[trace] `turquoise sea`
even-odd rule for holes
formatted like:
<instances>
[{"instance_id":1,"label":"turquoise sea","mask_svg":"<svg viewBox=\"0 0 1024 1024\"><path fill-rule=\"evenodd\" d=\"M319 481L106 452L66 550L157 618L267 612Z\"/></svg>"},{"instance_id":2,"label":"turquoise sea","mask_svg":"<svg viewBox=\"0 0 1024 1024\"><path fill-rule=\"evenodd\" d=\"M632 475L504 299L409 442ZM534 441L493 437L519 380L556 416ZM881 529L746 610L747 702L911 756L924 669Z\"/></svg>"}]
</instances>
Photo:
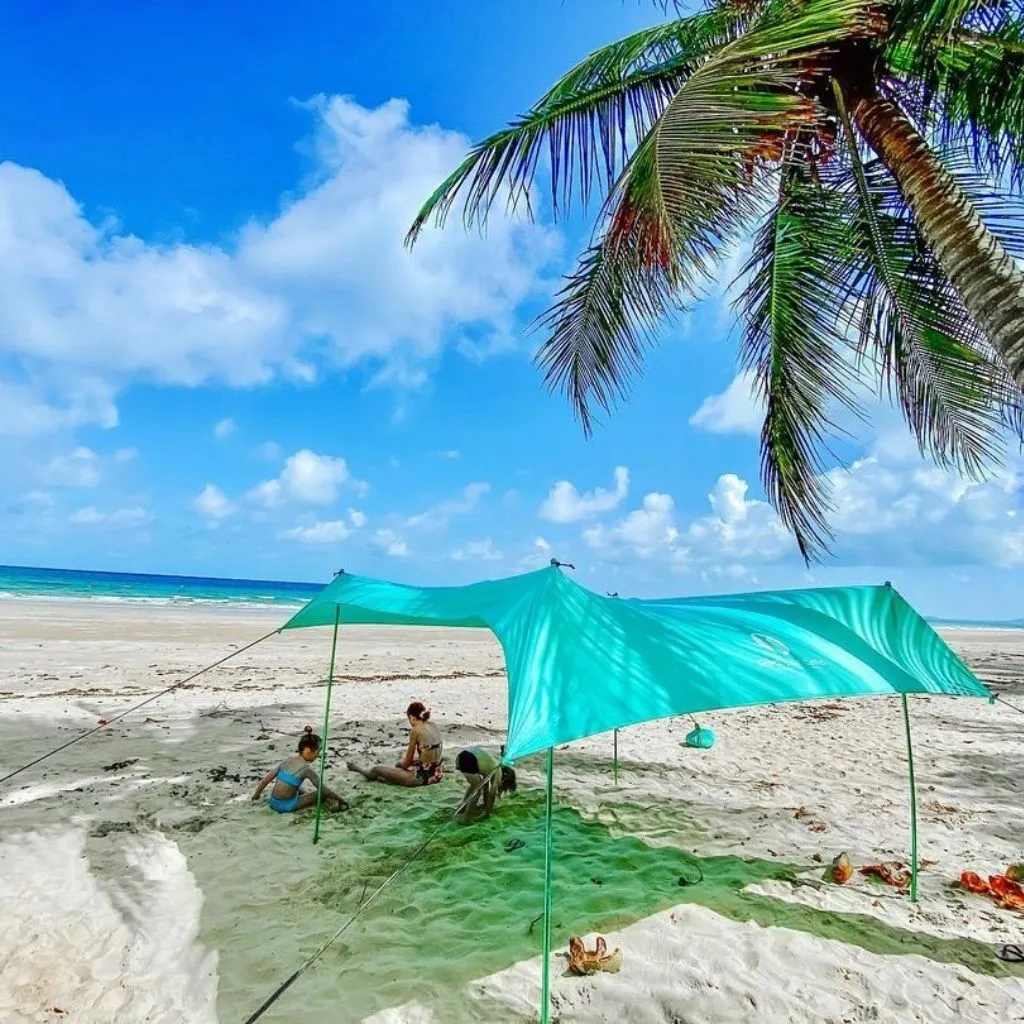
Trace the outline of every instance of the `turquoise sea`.
<instances>
[{"instance_id":1,"label":"turquoise sea","mask_svg":"<svg viewBox=\"0 0 1024 1024\"><path fill-rule=\"evenodd\" d=\"M311 583L125 573L26 567L0 566L0 598L27 598L91 599L105 601L137 601L173 604L195 603L269 607L300 606L321 590L325 583Z\"/></svg>"},{"instance_id":2,"label":"turquoise sea","mask_svg":"<svg viewBox=\"0 0 1024 1024\"><path fill-rule=\"evenodd\" d=\"M28 567L0 566L0 599L22 597L134 601L183 604L193 603L275 607L300 606L316 594L328 582L315 583L127 573ZM929 618L932 625L953 628L1024 629L1024 619L1004 620L964 620Z\"/></svg>"}]
</instances>

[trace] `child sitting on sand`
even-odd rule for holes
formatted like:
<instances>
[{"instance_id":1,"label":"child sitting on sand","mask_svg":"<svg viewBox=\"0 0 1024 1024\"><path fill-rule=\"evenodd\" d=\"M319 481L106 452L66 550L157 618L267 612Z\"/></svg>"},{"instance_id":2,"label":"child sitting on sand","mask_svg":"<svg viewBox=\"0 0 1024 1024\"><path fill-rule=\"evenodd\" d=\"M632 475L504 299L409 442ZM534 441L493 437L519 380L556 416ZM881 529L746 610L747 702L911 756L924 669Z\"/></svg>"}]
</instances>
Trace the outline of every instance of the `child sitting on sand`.
<instances>
[{"instance_id":1,"label":"child sitting on sand","mask_svg":"<svg viewBox=\"0 0 1024 1024\"><path fill-rule=\"evenodd\" d=\"M431 710L420 701L414 701L408 706L406 714L411 729L409 741L404 758L393 767L378 765L365 770L353 762L347 762L348 769L361 775L368 781L378 781L409 787L415 787L439 783L443 777L443 746L441 733L437 725L430 721Z\"/></svg>"},{"instance_id":2,"label":"child sitting on sand","mask_svg":"<svg viewBox=\"0 0 1024 1024\"><path fill-rule=\"evenodd\" d=\"M253 802L258 802L266 788L274 782L274 787L267 802L272 809L280 813L288 813L316 806L317 792L321 787L321 781L311 765L318 758L321 748L321 738L312 732L312 727L307 726L298 742L297 754L289 757L261 781L252 798ZM343 799L327 787L323 786L323 805L330 810L343 810L347 805ZM302 785L307 779L315 787L313 791L300 792Z\"/></svg>"},{"instance_id":3,"label":"child sitting on sand","mask_svg":"<svg viewBox=\"0 0 1024 1024\"><path fill-rule=\"evenodd\" d=\"M503 765L489 753L479 748L468 748L459 752L456 759L456 766L466 779L469 790L458 814L459 820L464 824L471 822L476 815L481 798L483 802L480 817L485 818L491 814L497 795L508 793L515 793L517 787L516 774L512 768Z\"/></svg>"}]
</instances>

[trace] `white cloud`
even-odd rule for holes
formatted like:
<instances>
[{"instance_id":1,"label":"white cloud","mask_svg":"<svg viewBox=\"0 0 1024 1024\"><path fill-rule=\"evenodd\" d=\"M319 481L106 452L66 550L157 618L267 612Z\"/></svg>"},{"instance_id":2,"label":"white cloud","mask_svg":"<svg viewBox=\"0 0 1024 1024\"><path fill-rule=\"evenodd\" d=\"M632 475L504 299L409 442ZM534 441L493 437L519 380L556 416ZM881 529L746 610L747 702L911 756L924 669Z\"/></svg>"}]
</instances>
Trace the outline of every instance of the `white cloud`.
<instances>
[{"instance_id":1,"label":"white cloud","mask_svg":"<svg viewBox=\"0 0 1024 1024\"><path fill-rule=\"evenodd\" d=\"M246 497L255 502L266 507L274 507L282 502L282 488L279 480L274 479L261 482L248 491Z\"/></svg>"},{"instance_id":2,"label":"white cloud","mask_svg":"<svg viewBox=\"0 0 1024 1024\"><path fill-rule=\"evenodd\" d=\"M722 474L708 498L713 514L696 519L690 524L685 534L685 542L691 550L707 557L740 560L773 561L794 551L794 543L768 502L747 498L749 484L734 474Z\"/></svg>"},{"instance_id":3,"label":"white cloud","mask_svg":"<svg viewBox=\"0 0 1024 1024\"><path fill-rule=\"evenodd\" d=\"M456 449L449 449L436 453L439 458L450 461L459 461L462 457L462 452Z\"/></svg>"},{"instance_id":4,"label":"white cloud","mask_svg":"<svg viewBox=\"0 0 1024 1024\"><path fill-rule=\"evenodd\" d=\"M1024 565L1024 476L1016 459L986 482L967 480L922 460L911 443L902 443L890 437L881 437L869 454L853 463L848 471L838 469L828 472L835 509L831 519L837 534L836 554L843 560L881 564L989 564L1007 567Z\"/></svg>"},{"instance_id":5,"label":"white cloud","mask_svg":"<svg viewBox=\"0 0 1024 1024\"><path fill-rule=\"evenodd\" d=\"M629 513L616 524L610 527L599 523L582 531L583 540L589 547L614 560L630 557L648 559L663 554L679 559L684 554L679 547L679 532L675 524L674 501L670 495L653 491L644 497L640 508Z\"/></svg>"},{"instance_id":6,"label":"white cloud","mask_svg":"<svg viewBox=\"0 0 1024 1024\"><path fill-rule=\"evenodd\" d=\"M834 507L830 522L836 534L834 565L903 566L987 564L1006 568L1024 566L1024 467L1017 459L985 481L964 480L923 460L903 433L881 435L868 454L852 463L849 469L833 469L827 475ZM706 580L752 581L753 566L788 560L797 565L796 546L767 501L749 497L749 484L736 474L722 474L708 495L709 513L684 520L679 517L671 495L656 493L646 495L641 506L613 524L598 523L583 531L583 541L609 563L659 559L675 568L693 570Z\"/></svg>"},{"instance_id":7,"label":"white cloud","mask_svg":"<svg viewBox=\"0 0 1024 1024\"><path fill-rule=\"evenodd\" d=\"M349 509L349 519L353 527L358 529L364 527L368 520L366 515L361 511L357 509Z\"/></svg>"},{"instance_id":8,"label":"white cloud","mask_svg":"<svg viewBox=\"0 0 1024 1024\"><path fill-rule=\"evenodd\" d=\"M236 422L231 418L226 418L219 421L215 426L213 430L214 437L219 440L223 440L228 438L233 435L236 429Z\"/></svg>"},{"instance_id":9,"label":"white cloud","mask_svg":"<svg viewBox=\"0 0 1024 1024\"><path fill-rule=\"evenodd\" d=\"M40 470L40 480L48 485L81 488L89 488L96 487L100 481L99 459L95 452L86 447L81 446L74 449L70 454L56 456Z\"/></svg>"},{"instance_id":10,"label":"white cloud","mask_svg":"<svg viewBox=\"0 0 1024 1024\"><path fill-rule=\"evenodd\" d=\"M556 483L540 507L538 514L543 519L559 523L571 523L595 517L617 508L627 496L629 487L629 469L623 465L614 469L615 489L610 491L599 487L582 495L570 481L563 480Z\"/></svg>"},{"instance_id":11,"label":"white cloud","mask_svg":"<svg viewBox=\"0 0 1024 1024\"><path fill-rule=\"evenodd\" d=\"M447 344L485 350L517 344L516 316L519 306L542 286L538 272L556 253L557 237L541 227L494 218L486 239L460 231L428 231L410 254L402 238L421 202L463 157L470 139L437 127L410 124L408 104L396 99L370 110L342 97L321 97L307 106L316 122L316 170L271 220L251 222L224 244L151 243L123 231L113 219L95 224L63 185L37 171L8 162L0 164L0 378L0 432L27 434L86 424L116 425L116 394L138 380L190 387L211 383L246 386L281 378L310 381L329 371L362 365L382 381L415 383ZM31 378L17 367L32 366Z\"/></svg>"},{"instance_id":12,"label":"white cloud","mask_svg":"<svg viewBox=\"0 0 1024 1024\"><path fill-rule=\"evenodd\" d=\"M221 489L212 484L207 484L202 491L194 500L193 505L202 516L214 522L227 518L235 512L235 505L229 501Z\"/></svg>"},{"instance_id":13,"label":"white cloud","mask_svg":"<svg viewBox=\"0 0 1024 1024\"><path fill-rule=\"evenodd\" d=\"M345 459L316 453L308 449L302 449L286 459L284 468L278 478L264 481L249 491L248 497L264 506L272 507L288 499L300 503L329 505L335 501L339 490L343 485L348 485L359 494L364 494L367 486L364 482L351 478Z\"/></svg>"},{"instance_id":14,"label":"white cloud","mask_svg":"<svg viewBox=\"0 0 1024 1024\"><path fill-rule=\"evenodd\" d=\"M497 561L503 558L502 553L496 549L491 538L487 537L480 540L469 542L464 546L455 550L451 554L451 559L455 561Z\"/></svg>"},{"instance_id":15,"label":"white cloud","mask_svg":"<svg viewBox=\"0 0 1024 1024\"><path fill-rule=\"evenodd\" d=\"M406 541L392 529L379 529L375 533L371 541L372 546L392 557L406 557L409 553L409 548Z\"/></svg>"},{"instance_id":16,"label":"white cloud","mask_svg":"<svg viewBox=\"0 0 1024 1024\"><path fill-rule=\"evenodd\" d=\"M258 452L259 456L264 459L275 462L280 460L283 454L281 447L276 442L268 441L260 445Z\"/></svg>"},{"instance_id":17,"label":"white cloud","mask_svg":"<svg viewBox=\"0 0 1024 1024\"><path fill-rule=\"evenodd\" d=\"M134 461L138 458L138 453L137 449L129 447L117 449L114 453L114 462L118 464L127 464Z\"/></svg>"},{"instance_id":18,"label":"white cloud","mask_svg":"<svg viewBox=\"0 0 1024 1024\"><path fill-rule=\"evenodd\" d=\"M336 520L316 522L308 525L301 525L278 533L278 538L295 540L308 544L330 544L339 543L345 540L351 535L352 531L344 520Z\"/></svg>"},{"instance_id":19,"label":"white cloud","mask_svg":"<svg viewBox=\"0 0 1024 1024\"><path fill-rule=\"evenodd\" d=\"M92 376L65 378L57 367L53 374L54 380L16 381L14 367L4 366L2 336L0 332L0 375L9 379L0 380L0 436L33 436L90 424L109 429L118 426L118 412L114 404L115 390L111 385ZM0 199L0 219L3 215L3 203ZM0 253L3 235L0 228ZM2 330L2 313L0 313L0 330ZM4 263L0 255L0 269Z\"/></svg>"},{"instance_id":20,"label":"white cloud","mask_svg":"<svg viewBox=\"0 0 1024 1024\"><path fill-rule=\"evenodd\" d=\"M754 379L752 374L744 372L736 376L723 393L706 397L689 421L691 425L713 433L727 434L734 433L757 435L760 431L764 414L763 405L756 399L752 389Z\"/></svg>"},{"instance_id":21,"label":"white cloud","mask_svg":"<svg viewBox=\"0 0 1024 1024\"><path fill-rule=\"evenodd\" d=\"M478 508L481 500L490 491L490 484L482 482L473 482L466 486L458 497L442 502L406 519L404 524L406 528L428 531L438 530L446 527L453 517L472 513Z\"/></svg>"},{"instance_id":22,"label":"white cloud","mask_svg":"<svg viewBox=\"0 0 1024 1024\"><path fill-rule=\"evenodd\" d=\"M140 507L131 507L121 508L111 513L101 512L91 505L73 512L68 518L69 523L81 525L94 525L102 523L117 526L129 527L141 525L149 520L149 515L145 509Z\"/></svg>"}]
</instances>

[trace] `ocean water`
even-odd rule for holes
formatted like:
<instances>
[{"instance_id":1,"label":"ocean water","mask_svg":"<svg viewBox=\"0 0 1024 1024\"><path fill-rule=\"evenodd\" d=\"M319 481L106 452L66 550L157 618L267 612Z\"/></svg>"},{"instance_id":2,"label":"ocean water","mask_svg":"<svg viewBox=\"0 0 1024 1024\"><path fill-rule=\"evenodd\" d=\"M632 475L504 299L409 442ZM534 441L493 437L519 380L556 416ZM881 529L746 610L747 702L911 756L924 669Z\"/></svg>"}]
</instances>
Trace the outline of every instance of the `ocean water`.
<instances>
[{"instance_id":1,"label":"ocean water","mask_svg":"<svg viewBox=\"0 0 1024 1024\"><path fill-rule=\"evenodd\" d=\"M0 566L0 598L47 598L168 603L206 603L265 607L301 606L322 589L325 583L310 583L109 572L29 567Z\"/></svg>"},{"instance_id":2,"label":"ocean water","mask_svg":"<svg viewBox=\"0 0 1024 1024\"><path fill-rule=\"evenodd\" d=\"M47 568L0 566L0 598L46 598L193 604L216 604L258 607L298 607L316 595L327 582L315 583L127 573ZM1024 630L1024 619L982 620L928 617L933 626L946 628Z\"/></svg>"}]
</instances>

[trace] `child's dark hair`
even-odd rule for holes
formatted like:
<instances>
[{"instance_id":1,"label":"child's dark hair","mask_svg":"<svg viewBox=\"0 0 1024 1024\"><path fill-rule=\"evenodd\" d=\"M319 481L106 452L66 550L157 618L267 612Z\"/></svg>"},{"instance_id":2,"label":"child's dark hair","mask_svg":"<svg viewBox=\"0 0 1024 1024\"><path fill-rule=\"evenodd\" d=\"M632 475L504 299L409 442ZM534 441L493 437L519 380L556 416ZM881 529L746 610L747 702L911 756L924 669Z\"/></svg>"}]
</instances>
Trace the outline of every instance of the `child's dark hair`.
<instances>
[{"instance_id":1,"label":"child's dark hair","mask_svg":"<svg viewBox=\"0 0 1024 1024\"><path fill-rule=\"evenodd\" d=\"M517 786L516 772L511 768L505 765L501 765L501 781L499 789L499 794L510 793L515 793ZM506 750L504 743L500 749L500 758L504 759Z\"/></svg>"},{"instance_id":2,"label":"child's dark hair","mask_svg":"<svg viewBox=\"0 0 1024 1024\"><path fill-rule=\"evenodd\" d=\"M414 701L408 706L406 715L422 722L429 721L431 712L429 708L423 703L419 701Z\"/></svg>"},{"instance_id":3,"label":"child's dark hair","mask_svg":"<svg viewBox=\"0 0 1024 1024\"><path fill-rule=\"evenodd\" d=\"M321 739L318 735L314 733L312 727L307 725L304 730L303 734L298 741L298 752L301 753L307 750L319 750L321 745Z\"/></svg>"}]
</instances>

